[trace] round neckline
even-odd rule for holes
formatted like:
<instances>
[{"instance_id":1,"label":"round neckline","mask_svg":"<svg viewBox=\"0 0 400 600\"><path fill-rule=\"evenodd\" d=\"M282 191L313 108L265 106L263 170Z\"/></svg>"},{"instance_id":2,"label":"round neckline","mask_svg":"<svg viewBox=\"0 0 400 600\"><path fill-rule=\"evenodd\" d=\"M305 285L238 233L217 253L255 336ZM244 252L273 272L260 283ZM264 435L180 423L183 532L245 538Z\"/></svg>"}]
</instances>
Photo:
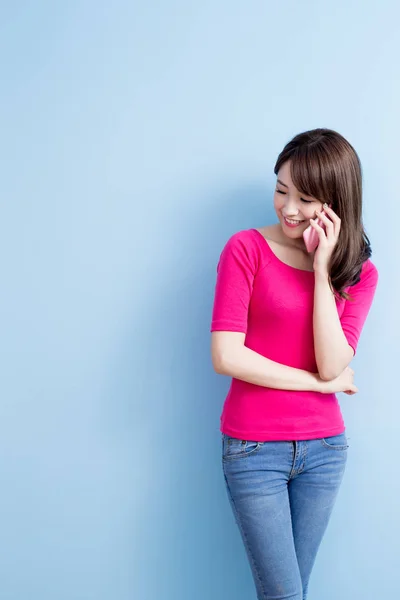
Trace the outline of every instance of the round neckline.
<instances>
[{"instance_id":1,"label":"round neckline","mask_svg":"<svg viewBox=\"0 0 400 600\"><path fill-rule=\"evenodd\" d=\"M278 262L282 265L298 272L304 273L308 273L314 275L314 270L308 270L295 267L284 262L275 254L267 240L264 236L259 230L255 228L250 229L254 231L261 236L270 252L277 262Z\"/></svg>"}]
</instances>

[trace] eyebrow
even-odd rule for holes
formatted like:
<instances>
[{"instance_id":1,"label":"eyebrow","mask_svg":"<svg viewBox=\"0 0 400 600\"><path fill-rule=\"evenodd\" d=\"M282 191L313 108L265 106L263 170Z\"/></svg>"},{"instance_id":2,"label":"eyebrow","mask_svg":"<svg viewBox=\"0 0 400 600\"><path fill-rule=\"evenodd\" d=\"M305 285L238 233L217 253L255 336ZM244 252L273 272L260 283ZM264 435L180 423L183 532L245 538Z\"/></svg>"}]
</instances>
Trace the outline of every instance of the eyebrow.
<instances>
[{"instance_id":1,"label":"eyebrow","mask_svg":"<svg viewBox=\"0 0 400 600\"><path fill-rule=\"evenodd\" d=\"M279 179L277 179L277 182L284 186L284 187L288 188L288 186Z\"/></svg>"}]
</instances>

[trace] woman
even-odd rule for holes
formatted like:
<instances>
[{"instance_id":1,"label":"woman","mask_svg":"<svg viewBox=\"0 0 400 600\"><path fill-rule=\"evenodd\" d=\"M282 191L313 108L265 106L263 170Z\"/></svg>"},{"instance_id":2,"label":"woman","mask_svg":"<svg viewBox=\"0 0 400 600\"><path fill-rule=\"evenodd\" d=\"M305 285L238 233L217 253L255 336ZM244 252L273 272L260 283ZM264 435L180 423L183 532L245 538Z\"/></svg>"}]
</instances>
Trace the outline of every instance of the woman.
<instances>
[{"instance_id":1,"label":"woman","mask_svg":"<svg viewBox=\"0 0 400 600\"><path fill-rule=\"evenodd\" d=\"M279 223L240 231L230 237L223 249L218 264L212 320L212 359L215 372L233 377L221 416L222 463L229 500L246 549L259 600L305 600L311 571L344 474L348 445L342 416L336 393L355 394L358 390L353 381L354 371L348 366L355 353L360 335L372 303L378 280L377 269L370 259L371 247L362 222L362 177L360 161L353 147L338 133L329 129L314 129L295 136L280 153L274 169L277 179L273 204ZM303 233L310 225L318 233L318 246L312 253L307 253Z\"/></svg>"}]
</instances>

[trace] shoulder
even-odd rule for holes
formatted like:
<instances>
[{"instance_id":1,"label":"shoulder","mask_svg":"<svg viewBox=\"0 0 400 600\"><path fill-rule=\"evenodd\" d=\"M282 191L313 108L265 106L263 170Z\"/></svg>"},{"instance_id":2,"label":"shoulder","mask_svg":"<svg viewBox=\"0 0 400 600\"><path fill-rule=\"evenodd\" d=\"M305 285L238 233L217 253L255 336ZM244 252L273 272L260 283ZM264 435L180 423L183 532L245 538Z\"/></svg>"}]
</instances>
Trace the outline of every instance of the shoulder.
<instances>
[{"instance_id":1,"label":"shoulder","mask_svg":"<svg viewBox=\"0 0 400 600\"><path fill-rule=\"evenodd\" d=\"M238 231L231 235L227 241L227 245L235 246L236 245L240 246L244 244L248 246L251 246L259 248L264 248L266 239L280 243L278 228L274 225L261 227L245 229Z\"/></svg>"},{"instance_id":2,"label":"shoulder","mask_svg":"<svg viewBox=\"0 0 400 600\"><path fill-rule=\"evenodd\" d=\"M367 259L362 266L359 280L354 284L346 287L345 291L350 294L350 298L357 298L358 302L364 302L373 298L378 284L379 274L376 265L369 259Z\"/></svg>"},{"instance_id":3,"label":"shoulder","mask_svg":"<svg viewBox=\"0 0 400 600\"><path fill-rule=\"evenodd\" d=\"M248 228L250 229L243 229L236 232L230 235L229 239L228 237L228 242L233 243L244 241L247 241L252 242L255 238L255 234L256 230L252 228Z\"/></svg>"},{"instance_id":4,"label":"shoulder","mask_svg":"<svg viewBox=\"0 0 400 600\"><path fill-rule=\"evenodd\" d=\"M255 229L251 228L241 230L234 233L228 238L225 244L224 248L230 249L249 250L256 249L260 247L262 240L262 236L261 232Z\"/></svg>"},{"instance_id":5,"label":"shoulder","mask_svg":"<svg viewBox=\"0 0 400 600\"><path fill-rule=\"evenodd\" d=\"M377 268L375 264L374 264L369 257L363 264L361 270L360 276L360 280L349 288L362 287L376 287L379 277L379 273Z\"/></svg>"},{"instance_id":6,"label":"shoulder","mask_svg":"<svg viewBox=\"0 0 400 600\"><path fill-rule=\"evenodd\" d=\"M261 232L253 228L240 230L234 233L228 238L223 247L221 254L221 259L225 259L229 258L245 265L255 271L257 271L265 260L265 241Z\"/></svg>"},{"instance_id":7,"label":"shoulder","mask_svg":"<svg viewBox=\"0 0 400 600\"><path fill-rule=\"evenodd\" d=\"M369 257L363 264L362 269L362 274L365 273L371 274L372 273L376 276L378 277L378 270L376 266L371 260Z\"/></svg>"}]
</instances>

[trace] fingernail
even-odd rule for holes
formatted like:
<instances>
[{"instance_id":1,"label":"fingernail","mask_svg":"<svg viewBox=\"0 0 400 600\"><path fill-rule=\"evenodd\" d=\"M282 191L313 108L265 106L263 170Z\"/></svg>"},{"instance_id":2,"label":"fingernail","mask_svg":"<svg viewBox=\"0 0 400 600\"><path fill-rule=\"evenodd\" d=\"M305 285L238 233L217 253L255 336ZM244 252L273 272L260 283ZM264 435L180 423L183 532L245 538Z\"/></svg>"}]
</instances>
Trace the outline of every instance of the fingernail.
<instances>
[{"instance_id":1,"label":"fingernail","mask_svg":"<svg viewBox=\"0 0 400 600\"><path fill-rule=\"evenodd\" d=\"M324 203L323 207L324 205L324 208L329 208L327 203Z\"/></svg>"}]
</instances>

